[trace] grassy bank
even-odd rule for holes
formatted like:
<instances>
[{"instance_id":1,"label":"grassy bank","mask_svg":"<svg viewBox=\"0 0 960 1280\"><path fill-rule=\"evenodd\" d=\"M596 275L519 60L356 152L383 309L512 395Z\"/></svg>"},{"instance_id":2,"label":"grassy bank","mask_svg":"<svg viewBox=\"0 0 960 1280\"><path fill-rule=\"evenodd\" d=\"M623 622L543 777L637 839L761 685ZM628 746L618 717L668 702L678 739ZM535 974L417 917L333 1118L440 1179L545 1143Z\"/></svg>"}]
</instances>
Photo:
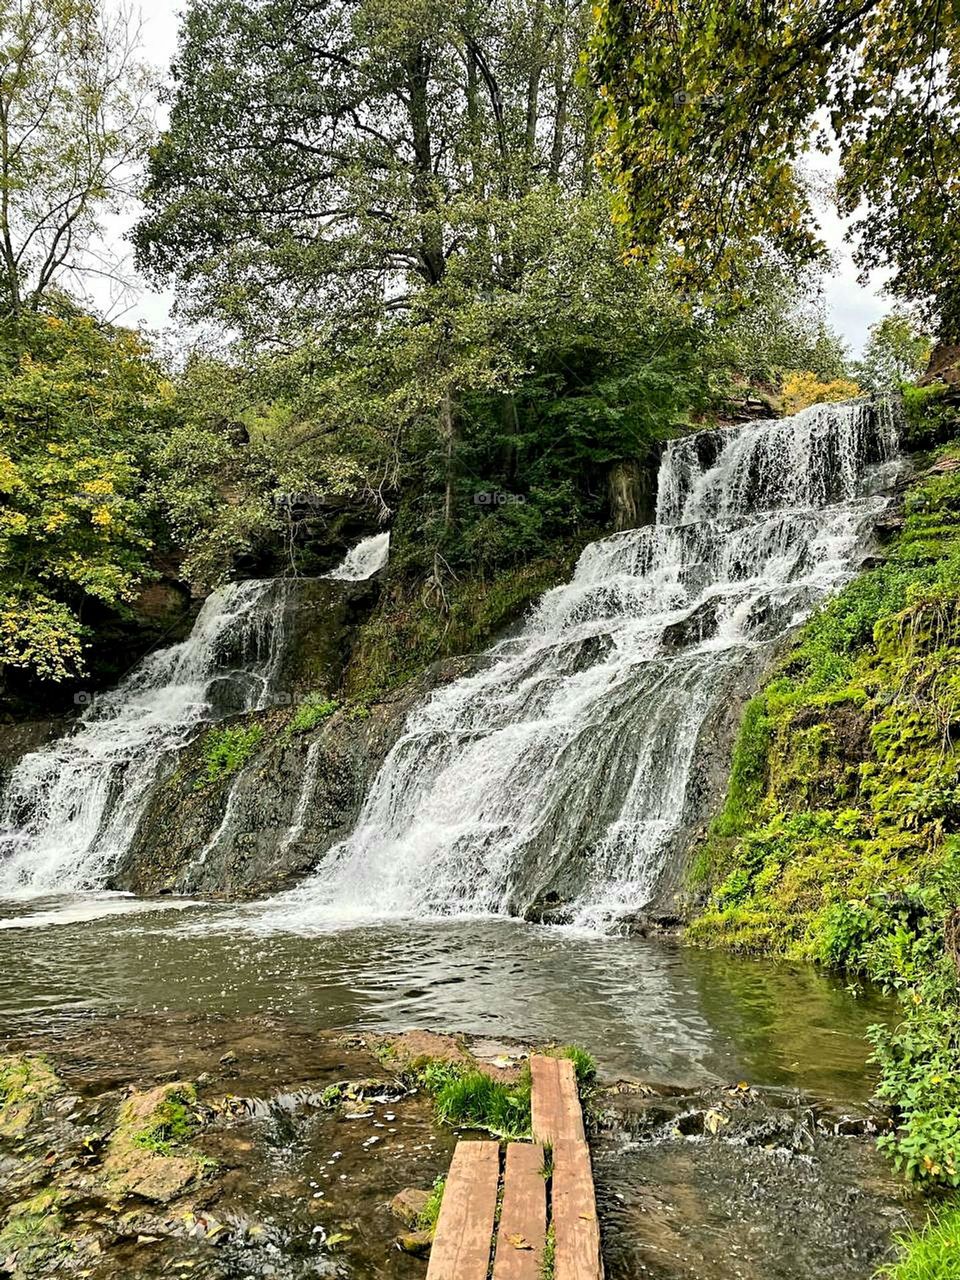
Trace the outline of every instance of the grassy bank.
<instances>
[{"instance_id":1,"label":"grassy bank","mask_svg":"<svg viewBox=\"0 0 960 1280\"><path fill-rule=\"evenodd\" d=\"M690 890L698 905L687 933L692 942L815 961L834 970L879 982L902 997L903 1019L896 1029L873 1028L872 1041L881 1076L878 1096L894 1109L898 1127L880 1141L902 1174L944 1200L928 1233L906 1242L904 1260L887 1273L898 1280L936 1280L956 1273L935 1260L943 1240L956 1238L960 1217L950 1193L960 1186L960 998L957 949L960 930L960 758L955 742L960 724L960 438L918 459L919 476L906 494L903 524L882 564L859 577L809 622L775 674L746 708L725 802L690 873ZM960 427L956 409L942 392L911 396L910 437L919 445Z\"/></svg>"}]
</instances>

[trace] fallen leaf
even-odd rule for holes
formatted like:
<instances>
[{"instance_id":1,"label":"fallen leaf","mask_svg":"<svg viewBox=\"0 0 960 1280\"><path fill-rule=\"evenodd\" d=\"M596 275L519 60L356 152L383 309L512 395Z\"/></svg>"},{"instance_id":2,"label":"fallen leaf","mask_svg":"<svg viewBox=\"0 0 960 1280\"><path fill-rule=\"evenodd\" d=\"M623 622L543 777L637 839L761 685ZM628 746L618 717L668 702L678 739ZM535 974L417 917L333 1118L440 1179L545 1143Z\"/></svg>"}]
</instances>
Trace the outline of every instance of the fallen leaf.
<instances>
[{"instance_id":1,"label":"fallen leaf","mask_svg":"<svg viewBox=\"0 0 960 1280\"><path fill-rule=\"evenodd\" d=\"M534 1247L526 1240L522 1234L517 1233L507 1237L508 1241L515 1249L522 1250L530 1250Z\"/></svg>"}]
</instances>

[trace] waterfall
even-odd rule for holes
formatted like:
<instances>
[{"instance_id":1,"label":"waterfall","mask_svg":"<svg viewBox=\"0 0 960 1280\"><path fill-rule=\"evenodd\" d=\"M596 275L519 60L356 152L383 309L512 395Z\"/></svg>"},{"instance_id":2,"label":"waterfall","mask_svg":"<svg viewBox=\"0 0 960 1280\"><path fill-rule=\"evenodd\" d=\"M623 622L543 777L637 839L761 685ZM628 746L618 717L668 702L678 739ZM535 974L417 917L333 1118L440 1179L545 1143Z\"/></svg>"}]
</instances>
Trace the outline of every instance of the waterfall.
<instances>
[{"instance_id":1,"label":"waterfall","mask_svg":"<svg viewBox=\"0 0 960 1280\"><path fill-rule=\"evenodd\" d=\"M316 921L377 913L421 916L469 913L523 913L543 894L561 888L576 921L604 925L650 901L672 853L679 853L703 802L695 781L719 707L756 679L780 638L856 571L884 498L896 444L889 418L861 403L812 407L791 418L699 433L671 442L660 467L656 524L594 542L584 550L571 583L546 594L519 634L493 648L484 670L446 686L410 715L400 738L380 768L353 834L330 852L311 880L269 904L267 921L300 929Z\"/></svg>"},{"instance_id":2,"label":"waterfall","mask_svg":"<svg viewBox=\"0 0 960 1280\"><path fill-rule=\"evenodd\" d=\"M364 538L349 551L339 566L325 575L326 578L341 581L362 581L371 577L386 565L389 553L390 531Z\"/></svg>"},{"instance_id":3,"label":"waterfall","mask_svg":"<svg viewBox=\"0 0 960 1280\"><path fill-rule=\"evenodd\" d=\"M243 582L219 588L206 600L186 641L149 654L116 689L95 699L69 735L22 759L12 773L0 807L0 892L78 890L99 886L131 842L151 791L174 752L191 738L199 725L225 714L259 709L267 705L281 655L287 583L280 579Z\"/></svg>"}]
</instances>

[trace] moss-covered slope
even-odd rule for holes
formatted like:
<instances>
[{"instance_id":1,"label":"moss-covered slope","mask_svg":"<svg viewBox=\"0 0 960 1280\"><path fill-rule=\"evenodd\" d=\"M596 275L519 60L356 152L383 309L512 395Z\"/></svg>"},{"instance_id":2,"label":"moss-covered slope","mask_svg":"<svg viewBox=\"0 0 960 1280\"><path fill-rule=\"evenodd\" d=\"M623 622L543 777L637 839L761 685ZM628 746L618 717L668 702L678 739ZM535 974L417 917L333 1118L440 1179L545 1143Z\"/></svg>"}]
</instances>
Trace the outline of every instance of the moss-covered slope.
<instances>
[{"instance_id":1,"label":"moss-covered slope","mask_svg":"<svg viewBox=\"0 0 960 1280\"><path fill-rule=\"evenodd\" d=\"M691 919L686 936L697 943L810 960L882 983L902 995L904 1019L894 1031L875 1027L872 1038L881 1073L879 1096L894 1107L900 1126L882 1141L902 1172L931 1189L960 1187L960 991L958 987L958 943L960 939L960 412L942 389L910 398L908 440L925 444L952 426L956 438L935 453L921 457L884 561L854 581L805 626L792 651L746 709L735 753L727 797L690 872ZM895 1269L890 1275L946 1275Z\"/></svg>"}]
</instances>

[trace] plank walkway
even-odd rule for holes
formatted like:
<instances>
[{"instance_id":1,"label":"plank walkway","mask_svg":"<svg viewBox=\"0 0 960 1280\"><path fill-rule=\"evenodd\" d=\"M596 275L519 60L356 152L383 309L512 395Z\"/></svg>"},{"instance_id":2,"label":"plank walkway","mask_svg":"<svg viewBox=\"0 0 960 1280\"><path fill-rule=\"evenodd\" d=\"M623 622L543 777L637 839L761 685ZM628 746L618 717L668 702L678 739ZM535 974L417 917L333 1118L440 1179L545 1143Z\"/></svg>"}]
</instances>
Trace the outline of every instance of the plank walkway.
<instances>
[{"instance_id":1,"label":"plank walkway","mask_svg":"<svg viewBox=\"0 0 960 1280\"><path fill-rule=\"evenodd\" d=\"M499 1223L495 1228L500 1181L500 1148L497 1142L462 1140L457 1144L446 1183L426 1280L487 1280L493 1260L492 1280L540 1280L548 1221L554 1228L554 1280L603 1280L594 1182L572 1061L536 1055L531 1058L533 1143L508 1143L505 1150ZM545 1148L552 1173L545 1177Z\"/></svg>"}]
</instances>

